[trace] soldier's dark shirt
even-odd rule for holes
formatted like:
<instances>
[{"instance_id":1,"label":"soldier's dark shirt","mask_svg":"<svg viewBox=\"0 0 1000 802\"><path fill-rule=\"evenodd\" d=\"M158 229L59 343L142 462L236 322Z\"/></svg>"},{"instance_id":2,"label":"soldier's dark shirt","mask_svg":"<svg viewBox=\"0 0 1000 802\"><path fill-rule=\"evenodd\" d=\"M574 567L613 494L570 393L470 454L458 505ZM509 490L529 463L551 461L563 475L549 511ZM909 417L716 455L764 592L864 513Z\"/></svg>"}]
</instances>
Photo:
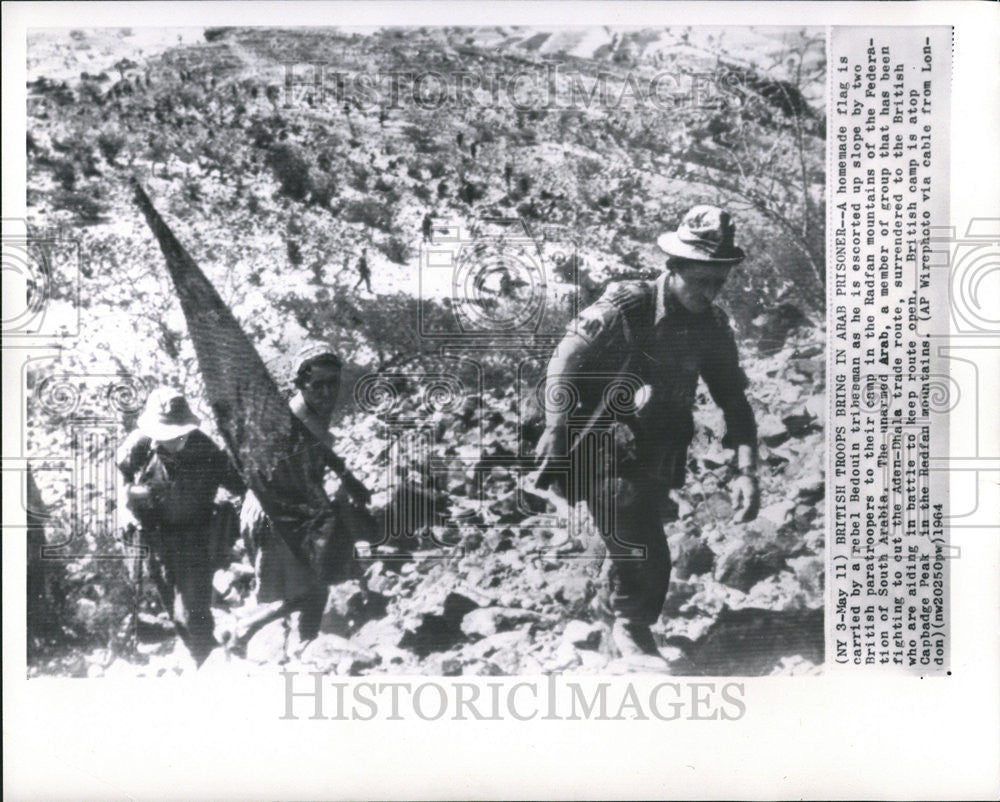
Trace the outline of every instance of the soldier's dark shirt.
<instances>
[{"instance_id":1,"label":"soldier's dark shirt","mask_svg":"<svg viewBox=\"0 0 1000 802\"><path fill-rule=\"evenodd\" d=\"M215 495L220 485L237 495L244 491L244 486L226 454L207 435L196 429L190 433L184 447L174 454L164 449L138 430L131 432L119 450L118 466L127 484L157 484L163 488L163 497L152 509L141 512L141 521L146 527L192 525L205 522L211 517Z\"/></svg>"},{"instance_id":2,"label":"soldier's dark shirt","mask_svg":"<svg viewBox=\"0 0 1000 802\"><path fill-rule=\"evenodd\" d=\"M613 405L616 418L634 435L633 454L644 470L659 476L674 488L683 484L686 453L694 432L692 412L699 376L704 379L712 397L725 414L726 431L723 443L727 448L756 443L756 424L744 392L748 382L739 364L736 344L726 314L714 305L703 313L688 312L666 289L667 273L654 282L622 282L609 285L602 297L578 316L570 325L559 352L580 378L575 379L580 400L568 415L570 426L584 424L595 412ZM644 385L638 410L608 388L623 371L629 375L622 380L633 386Z\"/></svg>"}]
</instances>

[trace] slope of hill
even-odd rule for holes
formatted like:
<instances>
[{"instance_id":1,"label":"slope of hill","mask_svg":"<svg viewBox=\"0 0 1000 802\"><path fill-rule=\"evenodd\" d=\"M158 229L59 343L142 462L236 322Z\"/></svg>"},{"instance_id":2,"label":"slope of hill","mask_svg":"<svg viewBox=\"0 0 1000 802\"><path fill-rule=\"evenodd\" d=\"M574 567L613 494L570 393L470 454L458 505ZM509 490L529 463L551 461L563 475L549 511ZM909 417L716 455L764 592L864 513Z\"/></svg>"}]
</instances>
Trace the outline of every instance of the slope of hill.
<instances>
[{"instance_id":1,"label":"slope of hill","mask_svg":"<svg viewBox=\"0 0 1000 802\"><path fill-rule=\"evenodd\" d=\"M337 343L349 361L348 380L373 372L429 371L442 364L436 345L418 336L417 314L449 318L448 281L420 297L422 219L476 236L487 219L520 219L535 239L553 303L553 331L609 278L650 275L659 265L652 242L694 202L722 203L738 216L740 241L751 256L722 298L739 326L765 445L765 513L756 524L728 528L715 416L703 410L685 516L669 530L679 567L659 633L702 673L807 669L822 658L822 621L809 613L822 604L822 333L808 326L789 338L775 318L821 319L823 131L818 102L823 86L823 49L807 33L679 31L550 31L506 29L318 30L211 29L131 42L136 34L79 31L66 38L37 33L29 43L28 202L32 227L69 234L81 244L84 312L82 335L58 363L38 372L123 373L183 386L208 421L194 356L158 252L129 200L127 178L138 172L187 248L210 276L279 376L302 338L318 335ZM353 636L299 656L280 624L263 633L247 657L273 662L314 658L350 671L502 672L607 668L590 607L599 567L582 541L549 547L546 528L518 498L518 475L490 470L480 499L470 496L463 471L474 454L516 449L524 430L514 370L532 351L523 345L485 358L474 426L465 402L426 415L435 430L434 457L451 466L443 480L406 467L420 492L448 495L468 527L423 521L404 544L374 554L367 604L346 589L330 603L326 637ZM386 464L390 436L377 420L344 398L338 428L342 454L376 489L379 509L391 509ZM114 631L104 651L86 657L95 611L86 604L71 611L79 643L63 671L170 670L183 664L168 641L114 660L128 638ZM247 559L237 551L233 570L219 577L219 619L243 602ZM58 450L61 426L32 409L32 443L40 457ZM69 586L71 597L87 585L107 587L125 580L88 565ZM656 76L669 72L678 79L668 109L647 99ZM367 247L373 292L357 288L356 262ZM562 95L548 106L546 77L555 70ZM399 103L380 91L392 75L401 76ZM705 76L705 96L678 100L698 83L685 75ZM402 389L403 404L417 405L417 381ZM475 75L474 103L455 74ZM102 591L111 620L123 597ZM603 102L586 100L594 86L606 86ZM429 73L445 79L430 93ZM536 351L528 385L541 369ZM739 643L751 631L761 645Z\"/></svg>"}]
</instances>

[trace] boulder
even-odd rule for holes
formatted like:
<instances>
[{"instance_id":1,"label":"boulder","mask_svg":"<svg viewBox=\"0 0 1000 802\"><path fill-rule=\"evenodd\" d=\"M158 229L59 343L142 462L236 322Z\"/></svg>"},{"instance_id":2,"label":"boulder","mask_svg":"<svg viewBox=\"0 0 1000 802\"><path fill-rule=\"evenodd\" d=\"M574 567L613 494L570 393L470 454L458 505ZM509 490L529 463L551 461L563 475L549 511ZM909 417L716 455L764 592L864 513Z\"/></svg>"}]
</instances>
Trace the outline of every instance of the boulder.
<instances>
[{"instance_id":1,"label":"boulder","mask_svg":"<svg viewBox=\"0 0 1000 802\"><path fill-rule=\"evenodd\" d=\"M806 555L787 560L788 567L792 570L804 589L821 598L824 587L825 561L823 556L813 555Z\"/></svg>"},{"instance_id":2,"label":"boulder","mask_svg":"<svg viewBox=\"0 0 1000 802\"><path fill-rule=\"evenodd\" d=\"M471 674L469 661L461 659L458 655L453 653L444 655L434 655L421 662L414 673L426 676L458 676Z\"/></svg>"},{"instance_id":3,"label":"boulder","mask_svg":"<svg viewBox=\"0 0 1000 802\"><path fill-rule=\"evenodd\" d=\"M287 662L289 654L289 645L295 646L289 642L297 639L297 635L286 619L278 619L267 624L254 634L247 644L246 649L246 659L252 663L273 664L282 664Z\"/></svg>"},{"instance_id":4,"label":"boulder","mask_svg":"<svg viewBox=\"0 0 1000 802\"><path fill-rule=\"evenodd\" d=\"M796 348L792 354L792 358L797 359L808 359L816 357L822 357L825 351L825 346L820 343L814 343L803 345Z\"/></svg>"},{"instance_id":5,"label":"boulder","mask_svg":"<svg viewBox=\"0 0 1000 802\"><path fill-rule=\"evenodd\" d=\"M601 643L603 628L600 624L577 619L571 621L567 624L563 634L562 643L571 645L576 648L595 650L599 648Z\"/></svg>"},{"instance_id":6,"label":"boulder","mask_svg":"<svg viewBox=\"0 0 1000 802\"><path fill-rule=\"evenodd\" d=\"M461 629L463 633L471 637L488 637L513 628L521 624L540 621L540 615L531 611L508 607L487 607L473 610L464 616L461 623Z\"/></svg>"},{"instance_id":7,"label":"boulder","mask_svg":"<svg viewBox=\"0 0 1000 802\"><path fill-rule=\"evenodd\" d=\"M352 642L371 649L397 649L404 637L404 631L397 622L387 618L367 622L352 638Z\"/></svg>"},{"instance_id":8,"label":"boulder","mask_svg":"<svg viewBox=\"0 0 1000 802\"><path fill-rule=\"evenodd\" d=\"M673 574L678 579L685 579L711 572L715 564L716 555L702 538L686 533L681 537L671 542L671 549L673 556Z\"/></svg>"},{"instance_id":9,"label":"boulder","mask_svg":"<svg viewBox=\"0 0 1000 802\"><path fill-rule=\"evenodd\" d=\"M765 528L776 531L793 521L794 510L796 505L794 500L782 499L764 507L759 511L758 518L759 522L766 522L773 525Z\"/></svg>"},{"instance_id":10,"label":"boulder","mask_svg":"<svg viewBox=\"0 0 1000 802\"><path fill-rule=\"evenodd\" d=\"M349 636L370 620L381 618L386 614L388 599L380 593L370 590L365 592L356 579L330 586L326 604L320 625L320 633Z\"/></svg>"},{"instance_id":11,"label":"boulder","mask_svg":"<svg viewBox=\"0 0 1000 802\"><path fill-rule=\"evenodd\" d=\"M814 472L800 478L795 484L795 498L800 502L806 504L815 504L825 497L825 482L823 476L818 472Z\"/></svg>"},{"instance_id":12,"label":"boulder","mask_svg":"<svg viewBox=\"0 0 1000 802\"><path fill-rule=\"evenodd\" d=\"M461 660L454 657L447 657L440 660L439 668L441 676L461 676L463 672L463 666Z\"/></svg>"},{"instance_id":13,"label":"boulder","mask_svg":"<svg viewBox=\"0 0 1000 802\"><path fill-rule=\"evenodd\" d=\"M336 673L342 676L358 676L375 667L381 663L381 656L376 653L373 655L365 655L349 656L345 657L337 664Z\"/></svg>"},{"instance_id":14,"label":"boulder","mask_svg":"<svg viewBox=\"0 0 1000 802\"><path fill-rule=\"evenodd\" d=\"M580 654L572 644L564 641L550 656L543 666L545 671L550 672L559 673L572 670L579 667L582 662Z\"/></svg>"},{"instance_id":15,"label":"boulder","mask_svg":"<svg viewBox=\"0 0 1000 802\"><path fill-rule=\"evenodd\" d=\"M758 437L764 444L770 447L774 447L780 445L790 438L790 434L785 424L773 414L765 414L758 422Z\"/></svg>"},{"instance_id":16,"label":"boulder","mask_svg":"<svg viewBox=\"0 0 1000 802\"><path fill-rule=\"evenodd\" d=\"M520 597L519 593L509 592L498 594L496 601L497 606L506 607L519 607ZM514 577L507 577L506 587L513 583ZM505 584L498 584L494 582L493 587L503 588Z\"/></svg>"},{"instance_id":17,"label":"boulder","mask_svg":"<svg viewBox=\"0 0 1000 802\"><path fill-rule=\"evenodd\" d=\"M758 582L777 573L786 568L785 552L772 543L764 542L745 542L723 555L716 564L715 577L719 582L747 593Z\"/></svg>"},{"instance_id":18,"label":"boulder","mask_svg":"<svg viewBox=\"0 0 1000 802\"><path fill-rule=\"evenodd\" d=\"M500 633L484 638L476 643L466 647L466 651L469 655L478 659L491 659L499 652L525 652L530 648L531 644L530 634L523 628Z\"/></svg>"},{"instance_id":19,"label":"boulder","mask_svg":"<svg viewBox=\"0 0 1000 802\"><path fill-rule=\"evenodd\" d=\"M776 400L784 404L794 404L799 401L803 389L794 384L779 384L776 388L777 393Z\"/></svg>"},{"instance_id":20,"label":"boulder","mask_svg":"<svg viewBox=\"0 0 1000 802\"><path fill-rule=\"evenodd\" d=\"M811 396L804 402L804 411L817 419L818 425L823 425L827 415L828 401L825 395L821 394L819 395Z\"/></svg>"},{"instance_id":21,"label":"boulder","mask_svg":"<svg viewBox=\"0 0 1000 802\"><path fill-rule=\"evenodd\" d=\"M792 381L797 379L796 374L806 381L815 381L817 378L822 379L825 368L825 360L818 358L793 358L789 360L789 365L794 372L792 376Z\"/></svg>"},{"instance_id":22,"label":"boulder","mask_svg":"<svg viewBox=\"0 0 1000 802\"><path fill-rule=\"evenodd\" d=\"M484 532L484 542L487 549L492 552L498 554L515 548L514 544L515 534L510 528L491 527Z\"/></svg>"},{"instance_id":23,"label":"boulder","mask_svg":"<svg viewBox=\"0 0 1000 802\"><path fill-rule=\"evenodd\" d=\"M568 572L560 578L551 580L551 585L554 590L553 597L564 606L566 614L572 617L581 617L587 612L590 602L596 591L595 586L590 577L581 573L578 568L575 572Z\"/></svg>"},{"instance_id":24,"label":"boulder","mask_svg":"<svg viewBox=\"0 0 1000 802\"><path fill-rule=\"evenodd\" d=\"M808 412L804 411L799 413L789 415L782 417L782 423L790 436L795 437L802 437L816 429L816 418Z\"/></svg>"},{"instance_id":25,"label":"boulder","mask_svg":"<svg viewBox=\"0 0 1000 802\"><path fill-rule=\"evenodd\" d=\"M524 561L519 552L515 549L509 549L499 554L496 559L498 563L505 566L513 571L521 571L524 567Z\"/></svg>"},{"instance_id":26,"label":"boulder","mask_svg":"<svg viewBox=\"0 0 1000 802\"><path fill-rule=\"evenodd\" d=\"M376 653L363 648L340 636L329 634L321 634L306 645L301 654L300 659L302 663L313 665L321 671L343 673L339 669L341 665L350 670L373 667L378 664L379 658Z\"/></svg>"},{"instance_id":27,"label":"boulder","mask_svg":"<svg viewBox=\"0 0 1000 802\"><path fill-rule=\"evenodd\" d=\"M466 673L477 676L504 676L505 673L502 668L492 662L483 660L478 660L470 664Z\"/></svg>"},{"instance_id":28,"label":"boulder","mask_svg":"<svg viewBox=\"0 0 1000 802\"><path fill-rule=\"evenodd\" d=\"M368 590L388 597L394 595L397 591L400 580L398 573L394 571L382 560L375 560L367 568L365 574Z\"/></svg>"},{"instance_id":29,"label":"boulder","mask_svg":"<svg viewBox=\"0 0 1000 802\"><path fill-rule=\"evenodd\" d=\"M453 591L447 593L439 604L430 605L425 602L424 609L411 618L405 626L406 631L399 645L410 650L422 657L434 652L446 651L464 640L465 636L461 629L461 623L465 615L477 607L477 603L465 595Z\"/></svg>"},{"instance_id":30,"label":"boulder","mask_svg":"<svg viewBox=\"0 0 1000 802\"><path fill-rule=\"evenodd\" d=\"M496 594L476 586L472 580L474 576L470 575L466 577L466 581L454 587L454 592L470 600L476 604L482 607L490 606L495 603ZM508 606L518 606L516 605L505 605ZM483 579L480 575L479 580Z\"/></svg>"}]
</instances>

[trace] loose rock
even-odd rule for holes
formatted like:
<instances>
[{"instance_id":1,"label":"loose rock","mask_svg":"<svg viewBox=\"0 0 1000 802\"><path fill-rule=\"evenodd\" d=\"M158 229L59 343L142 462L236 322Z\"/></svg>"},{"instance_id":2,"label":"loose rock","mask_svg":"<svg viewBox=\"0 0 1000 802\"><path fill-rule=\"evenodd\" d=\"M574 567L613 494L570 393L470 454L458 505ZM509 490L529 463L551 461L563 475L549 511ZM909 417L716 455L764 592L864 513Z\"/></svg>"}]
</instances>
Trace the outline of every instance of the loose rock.
<instances>
[{"instance_id":1,"label":"loose rock","mask_svg":"<svg viewBox=\"0 0 1000 802\"><path fill-rule=\"evenodd\" d=\"M333 673L342 664L346 667L369 668L378 664L379 660L378 656L373 652L363 649L344 638L330 634L321 634L304 648L300 657L302 662L316 666L318 669Z\"/></svg>"},{"instance_id":2,"label":"loose rock","mask_svg":"<svg viewBox=\"0 0 1000 802\"><path fill-rule=\"evenodd\" d=\"M515 608L499 607L492 607L473 610L462 618L461 628L462 632L471 637L487 637L503 631L509 630L520 624L539 621L540 616L533 612Z\"/></svg>"},{"instance_id":3,"label":"loose rock","mask_svg":"<svg viewBox=\"0 0 1000 802\"><path fill-rule=\"evenodd\" d=\"M602 635L602 628L600 624L578 620L572 620L567 625L563 635L563 643L582 649L596 649L600 646Z\"/></svg>"}]
</instances>

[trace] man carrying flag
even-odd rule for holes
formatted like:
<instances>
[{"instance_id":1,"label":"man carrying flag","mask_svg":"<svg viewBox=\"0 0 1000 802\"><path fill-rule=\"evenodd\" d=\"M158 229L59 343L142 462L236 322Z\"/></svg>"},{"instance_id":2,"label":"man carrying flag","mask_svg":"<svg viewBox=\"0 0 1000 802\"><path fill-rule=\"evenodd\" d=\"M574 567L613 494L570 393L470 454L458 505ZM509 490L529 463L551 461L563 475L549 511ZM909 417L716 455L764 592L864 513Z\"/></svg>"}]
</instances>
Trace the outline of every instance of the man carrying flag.
<instances>
[{"instance_id":1,"label":"man carrying flag","mask_svg":"<svg viewBox=\"0 0 1000 802\"><path fill-rule=\"evenodd\" d=\"M137 180L133 182L134 195L163 253L186 320L211 408L237 470L267 518L270 532L280 538L292 556L315 576L291 604L320 612L306 617L306 631L315 630L322 607L318 601L304 602L304 598L319 599L321 582L336 581L346 562L339 556L353 547L345 533L371 521L366 509L370 493L331 449L327 427L336 395L334 381L339 387L339 373L330 360L306 360L301 366L310 388L301 385L303 407L294 413L247 336L213 286L161 217ZM331 503L322 481L325 466L335 471L347 501ZM289 610L282 604L266 618L255 618L249 629L241 624L244 640L256 628Z\"/></svg>"},{"instance_id":2,"label":"man carrying flag","mask_svg":"<svg viewBox=\"0 0 1000 802\"><path fill-rule=\"evenodd\" d=\"M261 624L294 611L299 611L299 634L303 641L316 637L327 597L327 586L320 575L296 557L282 538L275 533L270 520L254 495L248 492L241 514L241 529L245 541L256 548L257 589L256 593L257 611L242 620L241 625L247 632L255 631ZM341 359L332 348L322 343L310 342L300 349L294 361L294 385L296 392L289 404L292 413L323 443L332 448L332 439L329 429L341 382ZM353 538L342 528L328 541L320 563L328 579L347 577L352 556ZM327 464L314 453L302 452L302 469L316 483L323 484Z\"/></svg>"}]
</instances>

